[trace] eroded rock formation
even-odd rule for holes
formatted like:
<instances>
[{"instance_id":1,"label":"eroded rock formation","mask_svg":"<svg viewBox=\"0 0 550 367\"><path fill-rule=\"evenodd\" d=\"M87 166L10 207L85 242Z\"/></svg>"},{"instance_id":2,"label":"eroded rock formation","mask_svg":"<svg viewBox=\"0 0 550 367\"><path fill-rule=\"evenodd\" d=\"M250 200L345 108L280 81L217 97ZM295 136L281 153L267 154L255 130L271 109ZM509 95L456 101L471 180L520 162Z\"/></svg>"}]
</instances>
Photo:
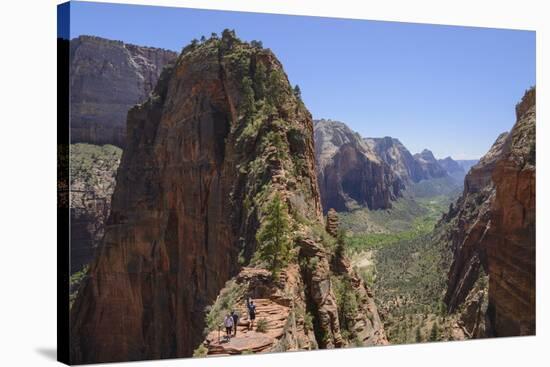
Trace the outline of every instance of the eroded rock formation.
<instances>
[{"instance_id":1,"label":"eroded rock formation","mask_svg":"<svg viewBox=\"0 0 550 367\"><path fill-rule=\"evenodd\" d=\"M358 207L367 207L371 209L384 209L392 207L390 202L400 197L403 183L393 171L359 135L340 122L329 120L320 120L315 123L315 150L317 162L317 172L323 207L326 212L330 207L338 211L346 211Z\"/></svg>"},{"instance_id":2,"label":"eroded rock formation","mask_svg":"<svg viewBox=\"0 0 550 367\"><path fill-rule=\"evenodd\" d=\"M129 109L137 103L144 101L155 86L163 67L174 60L178 54L172 51L149 47L143 47L91 36L81 36L70 41L70 67L71 143L82 142L101 145L109 143L124 148L126 132L126 118Z\"/></svg>"},{"instance_id":3,"label":"eroded rock formation","mask_svg":"<svg viewBox=\"0 0 550 367\"><path fill-rule=\"evenodd\" d=\"M527 92L516 108L517 121L509 134L502 134L487 154L466 175L464 192L439 225L446 228L454 257L449 274L448 287L445 300L451 312L465 312L464 308L476 309L474 299L485 299L479 296L483 290L476 286L484 273L488 276L488 303L484 312L483 333L470 321L470 330L476 330L473 337L490 336L530 335L535 333L535 171L535 118L536 110L534 87Z\"/></svg>"},{"instance_id":4,"label":"eroded rock formation","mask_svg":"<svg viewBox=\"0 0 550 367\"><path fill-rule=\"evenodd\" d=\"M337 305L331 286L331 278L335 271L327 245L315 231L324 229L320 198L315 172L312 117L298 96L293 93L281 64L269 50L242 42L230 31L224 31L223 36L186 47L174 65L163 72L151 97L144 103L133 108L128 115L128 144L123 154L103 244L80 291L71 313L71 362L102 362L190 356L203 339L203 331L215 315L203 316L207 305L216 310L227 291L222 289L231 278L255 297L262 299L262 307L279 310L281 315L296 315L306 309L310 312L314 331L306 336L300 317L295 317L287 330L255 344L253 351L269 350L274 345L297 346L306 350L315 342L321 347L341 346L348 342L342 338ZM257 232L265 225L267 208L276 196L282 198L290 220L292 252L290 263L278 274L264 274L258 254ZM385 343L385 336L373 302L364 284L355 282L353 287L372 314L353 328L362 345ZM250 264L254 270L242 270L242 264ZM285 334L285 344L279 339ZM285 297L278 297L284 289Z\"/></svg>"}]
</instances>

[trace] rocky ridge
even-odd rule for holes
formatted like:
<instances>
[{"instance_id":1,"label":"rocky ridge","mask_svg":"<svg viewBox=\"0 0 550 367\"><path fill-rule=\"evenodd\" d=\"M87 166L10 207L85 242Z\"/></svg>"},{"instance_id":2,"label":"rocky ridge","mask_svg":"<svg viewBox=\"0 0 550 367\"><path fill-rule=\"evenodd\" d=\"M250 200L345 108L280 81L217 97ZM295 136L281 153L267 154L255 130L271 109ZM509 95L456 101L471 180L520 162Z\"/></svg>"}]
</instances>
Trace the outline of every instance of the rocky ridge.
<instances>
[{"instance_id":1,"label":"rocky ridge","mask_svg":"<svg viewBox=\"0 0 550 367\"><path fill-rule=\"evenodd\" d=\"M424 179L431 178L439 178L447 176L447 171L443 168L435 158L432 152L426 148L422 152L418 153L413 156L420 165L424 174Z\"/></svg>"},{"instance_id":2,"label":"rocky ridge","mask_svg":"<svg viewBox=\"0 0 550 367\"><path fill-rule=\"evenodd\" d=\"M240 353L247 347L253 352L278 350L343 347L350 344L359 345L386 344L386 337L370 292L355 274L342 254L334 253L334 241L325 231L315 170L312 117L291 87L281 65L271 51L241 41L231 31L185 48L175 64L164 71L150 99L129 111L127 145L123 154L103 244L71 309L72 363L104 362L190 356L203 340L203 329L215 328L225 307L242 305L242 295L258 298L260 314L268 319L268 332L264 335L249 333L239 346L222 350L207 336L208 354ZM256 236L267 226L268 209L277 197L281 199L291 230L287 235L291 244L289 263L276 272L265 272L265 261L257 256L265 249ZM345 313L345 320L339 318L342 305L330 285L334 282L345 286L359 307Z\"/></svg>"}]
</instances>

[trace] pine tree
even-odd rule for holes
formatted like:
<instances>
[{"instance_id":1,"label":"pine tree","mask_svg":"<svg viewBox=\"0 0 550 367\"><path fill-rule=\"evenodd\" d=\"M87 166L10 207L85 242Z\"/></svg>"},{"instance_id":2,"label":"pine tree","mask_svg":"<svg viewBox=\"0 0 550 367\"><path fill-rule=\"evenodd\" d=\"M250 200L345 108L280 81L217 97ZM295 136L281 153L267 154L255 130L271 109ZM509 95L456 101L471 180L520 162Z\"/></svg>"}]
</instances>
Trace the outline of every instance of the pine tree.
<instances>
[{"instance_id":1,"label":"pine tree","mask_svg":"<svg viewBox=\"0 0 550 367\"><path fill-rule=\"evenodd\" d=\"M266 66L262 63L261 62L257 64L255 73L254 78L254 89L258 100L260 100L264 98L266 91L266 87L267 71Z\"/></svg>"},{"instance_id":2,"label":"pine tree","mask_svg":"<svg viewBox=\"0 0 550 367\"><path fill-rule=\"evenodd\" d=\"M279 270L288 263L291 244L290 235L290 226L287 207L277 192L273 199L268 205L263 225L257 235L257 239L259 246L259 255L261 259L267 261L269 269L276 277Z\"/></svg>"},{"instance_id":3,"label":"pine tree","mask_svg":"<svg viewBox=\"0 0 550 367\"><path fill-rule=\"evenodd\" d=\"M253 83L250 77L245 76L242 81L242 106L241 104L242 111L248 119L254 112L255 105L254 104L255 100L254 96Z\"/></svg>"},{"instance_id":4,"label":"pine tree","mask_svg":"<svg viewBox=\"0 0 550 367\"><path fill-rule=\"evenodd\" d=\"M293 91L294 93L294 94L297 99L301 100L301 90L298 84L294 87Z\"/></svg>"}]
</instances>

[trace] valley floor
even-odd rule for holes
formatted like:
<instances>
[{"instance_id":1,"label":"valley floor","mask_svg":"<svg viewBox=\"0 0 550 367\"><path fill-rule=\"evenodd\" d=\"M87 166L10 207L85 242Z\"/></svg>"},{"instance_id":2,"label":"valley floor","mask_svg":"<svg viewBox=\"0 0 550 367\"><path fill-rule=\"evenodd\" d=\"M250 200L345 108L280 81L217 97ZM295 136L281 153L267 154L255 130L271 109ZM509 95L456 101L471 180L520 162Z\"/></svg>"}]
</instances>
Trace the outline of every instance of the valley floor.
<instances>
[{"instance_id":1,"label":"valley floor","mask_svg":"<svg viewBox=\"0 0 550 367\"><path fill-rule=\"evenodd\" d=\"M434 226L448 208L455 195L442 195L418 197L411 196L400 199L394 204L392 209L373 211L362 209L347 213L339 213L341 224L347 235L347 252L358 272L375 293L375 300L379 309L389 341L394 344L464 339L464 334L455 320L447 315L442 299L446 285L446 277L450 261L450 254L445 245L434 232Z\"/></svg>"}]
</instances>

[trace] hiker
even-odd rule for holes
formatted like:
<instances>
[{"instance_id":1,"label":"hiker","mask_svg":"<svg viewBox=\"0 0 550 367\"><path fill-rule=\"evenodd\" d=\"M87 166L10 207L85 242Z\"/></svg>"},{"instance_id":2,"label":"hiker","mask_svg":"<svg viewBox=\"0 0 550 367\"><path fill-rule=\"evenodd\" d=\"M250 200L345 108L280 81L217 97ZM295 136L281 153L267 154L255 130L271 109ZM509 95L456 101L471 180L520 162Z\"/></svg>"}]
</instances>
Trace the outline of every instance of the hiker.
<instances>
[{"instance_id":1,"label":"hiker","mask_svg":"<svg viewBox=\"0 0 550 367\"><path fill-rule=\"evenodd\" d=\"M230 312L233 320L233 336L236 336L237 332L238 320L239 320L239 316L234 310Z\"/></svg>"},{"instance_id":2,"label":"hiker","mask_svg":"<svg viewBox=\"0 0 550 367\"><path fill-rule=\"evenodd\" d=\"M224 325L226 329L226 335L227 339L230 339L232 334L233 324L233 317L229 314L228 313L225 317L224 321Z\"/></svg>"},{"instance_id":3,"label":"hiker","mask_svg":"<svg viewBox=\"0 0 550 367\"><path fill-rule=\"evenodd\" d=\"M252 330L256 314L256 306L250 296L247 298L247 302L246 304L249 316L249 320L248 330Z\"/></svg>"}]
</instances>

